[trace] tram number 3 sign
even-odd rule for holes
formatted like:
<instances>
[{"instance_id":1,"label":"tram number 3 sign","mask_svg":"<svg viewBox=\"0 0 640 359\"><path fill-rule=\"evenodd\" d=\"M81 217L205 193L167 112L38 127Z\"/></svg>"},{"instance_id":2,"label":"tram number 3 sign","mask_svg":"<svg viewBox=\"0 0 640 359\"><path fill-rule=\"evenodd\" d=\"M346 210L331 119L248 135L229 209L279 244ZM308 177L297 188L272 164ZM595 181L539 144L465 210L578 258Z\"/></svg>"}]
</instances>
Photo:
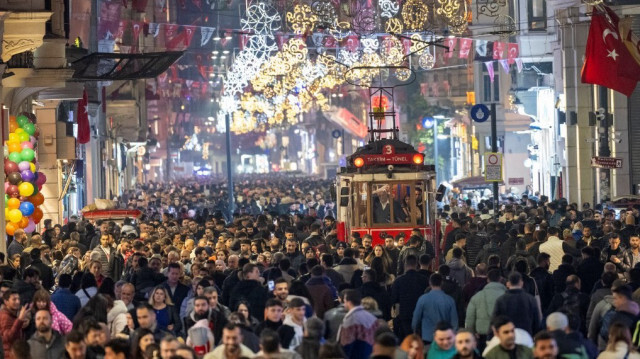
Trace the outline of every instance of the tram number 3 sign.
<instances>
[{"instance_id":1,"label":"tram number 3 sign","mask_svg":"<svg viewBox=\"0 0 640 359\"><path fill-rule=\"evenodd\" d=\"M497 152L489 152L484 154L485 164L485 182L498 182L502 181L502 154Z\"/></svg>"}]
</instances>

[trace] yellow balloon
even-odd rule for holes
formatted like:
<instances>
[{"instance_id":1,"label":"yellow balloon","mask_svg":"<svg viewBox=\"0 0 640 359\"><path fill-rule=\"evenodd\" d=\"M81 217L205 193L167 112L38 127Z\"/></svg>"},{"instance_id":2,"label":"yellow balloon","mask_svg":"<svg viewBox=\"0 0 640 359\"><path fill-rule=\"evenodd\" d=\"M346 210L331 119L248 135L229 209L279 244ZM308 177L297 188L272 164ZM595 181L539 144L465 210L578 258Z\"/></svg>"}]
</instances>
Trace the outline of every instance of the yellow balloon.
<instances>
[{"instance_id":1,"label":"yellow balloon","mask_svg":"<svg viewBox=\"0 0 640 359\"><path fill-rule=\"evenodd\" d=\"M9 142L14 141L14 142L18 142L19 138L18 139L18 134L16 133L10 133L9 136Z\"/></svg>"},{"instance_id":2,"label":"yellow balloon","mask_svg":"<svg viewBox=\"0 0 640 359\"><path fill-rule=\"evenodd\" d=\"M22 218L22 214L20 210L18 209L13 209L9 211L8 219L13 223L18 223L20 222Z\"/></svg>"},{"instance_id":3,"label":"yellow balloon","mask_svg":"<svg viewBox=\"0 0 640 359\"><path fill-rule=\"evenodd\" d=\"M34 173L36 172L36 167L34 163L32 162L28 163L30 164L30 171Z\"/></svg>"},{"instance_id":4,"label":"yellow balloon","mask_svg":"<svg viewBox=\"0 0 640 359\"><path fill-rule=\"evenodd\" d=\"M16 129L15 132L16 134L20 134L20 133L24 132L24 129L20 128Z\"/></svg>"},{"instance_id":5,"label":"yellow balloon","mask_svg":"<svg viewBox=\"0 0 640 359\"><path fill-rule=\"evenodd\" d=\"M20 195L26 197L28 197L32 195L34 191L34 189L33 185L29 182L22 182L18 187Z\"/></svg>"},{"instance_id":6,"label":"yellow balloon","mask_svg":"<svg viewBox=\"0 0 640 359\"><path fill-rule=\"evenodd\" d=\"M8 218L10 209L6 207L5 208L5 218Z\"/></svg>"}]
</instances>

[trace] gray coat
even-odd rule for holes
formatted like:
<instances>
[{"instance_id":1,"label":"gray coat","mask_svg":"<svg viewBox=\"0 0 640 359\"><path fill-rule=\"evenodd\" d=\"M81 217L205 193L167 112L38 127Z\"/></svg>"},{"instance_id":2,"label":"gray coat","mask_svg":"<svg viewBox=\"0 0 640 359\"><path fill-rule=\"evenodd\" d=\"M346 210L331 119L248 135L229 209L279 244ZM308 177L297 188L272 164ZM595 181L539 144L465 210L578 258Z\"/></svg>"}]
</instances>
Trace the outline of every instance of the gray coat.
<instances>
[{"instance_id":1,"label":"gray coat","mask_svg":"<svg viewBox=\"0 0 640 359\"><path fill-rule=\"evenodd\" d=\"M479 334L484 335L489 333L491 320L496 301L501 296L506 292L507 288L501 282L490 282L479 292L472 297L468 305L467 310L465 324L465 328L470 329Z\"/></svg>"},{"instance_id":2,"label":"gray coat","mask_svg":"<svg viewBox=\"0 0 640 359\"><path fill-rule=\"evenodd\" d=\"M39 336L37 332L31 337L28 341L30 348L30 353L32 358L47 359L57 359L62 358L65 353L64 338L56 331L52 331L53 335L51 339L51 342L47 343L43 337Z\"/></svg>"}]
</instances>

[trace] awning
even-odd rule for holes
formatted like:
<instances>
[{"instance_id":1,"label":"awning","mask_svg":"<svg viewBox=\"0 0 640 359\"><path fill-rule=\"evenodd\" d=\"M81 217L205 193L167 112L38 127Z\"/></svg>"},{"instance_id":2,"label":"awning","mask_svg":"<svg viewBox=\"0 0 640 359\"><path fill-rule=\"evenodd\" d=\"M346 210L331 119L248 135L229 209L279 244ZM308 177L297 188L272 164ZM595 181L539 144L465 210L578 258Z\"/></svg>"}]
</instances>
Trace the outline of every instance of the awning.
<instances>
[{"instance_id":1,"label":"awning","mask_svg":"<svg viewBox=\"0 0 640 359\"><path fill-rule=\"evenodd\" d=\"M524 114L509 112L505 112L505 117L504 128L505 132L526 131L531 130L530 126L532 122L532 117L528 115Z\"/></svg>"},{"instance_id":2,"label":"awning","mask_svg":"<svg viewBox=\"0 0 640 359\"><path fill-rule=\"evenodd\" d=\"M106 53L93 53L78 60L72 63L72 67L75 71L71 79L85 81L89 80L104 81L131 80L157 77L182 56L183 51L136 54Z\"/></svg>"},{"instance_id":3,"label":"awning","mask_svg":"<svg viewBox=\"0 0 640 359\"><path fill-rule=\"evenodd\" d=\"M330 121L338 125L339 127L344 129L354 136L360 138L365 138L368 132L368 126L364 123L357 117L345 108L339 107L331 106L329 111L323 112Z\"/></svg>"},{"instance_id":4,"label":"awning","mask_svg":"<svg viewBox=\"0 0 640 359\"><path fill-rule=\"evenodd\" d=\"M493 182L486 182L484 176L475 176L469 177L464 178L451 182L452 187L457 187L461 189L472 189L489 188L493 186ZM504 185L504 182L499 182L499 185Z\"/></svg>"}]
</instances>

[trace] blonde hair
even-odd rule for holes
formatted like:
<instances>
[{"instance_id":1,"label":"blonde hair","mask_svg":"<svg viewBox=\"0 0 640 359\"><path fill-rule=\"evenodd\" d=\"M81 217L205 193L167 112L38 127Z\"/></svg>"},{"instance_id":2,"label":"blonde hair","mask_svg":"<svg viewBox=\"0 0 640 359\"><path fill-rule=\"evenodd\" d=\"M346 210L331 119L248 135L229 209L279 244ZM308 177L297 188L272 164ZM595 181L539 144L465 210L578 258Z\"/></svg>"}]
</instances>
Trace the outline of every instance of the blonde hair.
<instances>
[{"instance_id":1,"label":"blonde hair","mask_svg":"<svg viewBox=\"0 0 640 359\"><path fill-rule=\"evenodd\" d=\"M169 306L173 306L174 304L172 301L170 296L166 288L162 286L158 286L153 289L149 295L149 299L148 301L152 306L155 304L154 300L154 296L157 291L159 290L163 291L163 292L165 296L165 304Z\"/></svg>"},{"instance_id":2,"label":"blonde hair","mask_svg":"<svg viewBox=\"0 0 640 359\"><path fill-rule=\"evenodd\" d=\"M376 300L374 298L370 297L366 297L361 300L361 304L364 309L368 311L375 311L379 310L378 304Z\"/></svg>"}]
</instances>

